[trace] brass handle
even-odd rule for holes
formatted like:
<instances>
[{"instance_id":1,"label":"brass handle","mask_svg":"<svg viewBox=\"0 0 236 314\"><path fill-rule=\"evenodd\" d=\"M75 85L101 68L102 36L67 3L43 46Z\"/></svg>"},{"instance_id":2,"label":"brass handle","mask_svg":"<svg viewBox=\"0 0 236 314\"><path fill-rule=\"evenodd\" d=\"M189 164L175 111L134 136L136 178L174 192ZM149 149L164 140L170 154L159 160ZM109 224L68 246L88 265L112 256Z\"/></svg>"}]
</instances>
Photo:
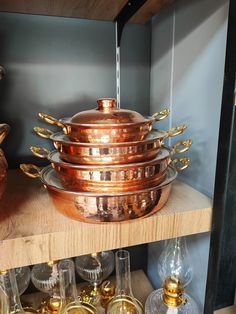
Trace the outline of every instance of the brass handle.
<instances>
[{"instance_id":1,"label":"brass handle","mask_svg":"<svg viewBox=\"0 0 236 314\"><path fill-rule=\"evenodd\" d=\"M32 146L31 145L30 149L34 156L41 158L48 158L49 153L50 153L48 149L40 147Z\"/></svg>"},{"instance_id":2,"label":"brass handle","mask_svg":"<svg viewBox=\"0 0 236 314\"><path fill-rule=\"evenodd\" d=\"M36 133L38 135L43 138L50 138L54 133L50 130L46 128L38 127L34 127L33 129Z\"/></svg>"},{"instance_id":3,"label":"brass handle","mask_svg":"<svg viewBox=\"0 0 236 314\"><path fill-rule=\"evenodd\" d=\"M59 127L63 128L67 127L65 125L55 118L47 114L43 113L40 113L38 114L41 119L48 123L52 125L55 125Z\"/></svg>"},{"instance_id":4,"label":"brass handle","mask_svg":"<svg viewBox=\"0 0 236 314\"><path fill-rule=\"evenodd\" d=\"M6 69L5 71L4 67L0 66L0 80L4 79L6 75Z\"/></svg>"},{"instance_id":5,"label":"brass handle","mask_svg":"<svg viewBox=\"0 0 236 314\"><path fill-rule=\"evenodd\" d=\"M185 124L178 126L170 129L167 133L168 133L167 136L168 137L174 137L181 134L186 130L187 126L188 125Z\"/></svg>"},{"instance_id":6,"label":"brass handle","mask_svg":"<svg viewBox=\"0 0 236 314\"><path fill-rule=\"evenodd\" d=\"M187 151L188 151L192 144L192 140L190 139L186 140L183 140L178 142L173 145L173 150L174 154L181 154ZM178 147L182 147L183 148L178 148Z\"/></svg>"},{"instance_id":7,"label":"brass handle","mask_svg":"<svg viewBox=\"0 0 236 314\"><path fill-rule=\"evenodd\" d=\"M152 116L152 117L156 119L154 120L157 121L157 122L162 120L166 118L166 116L167 118L170 112L170 109L165 109L163 110L159 112L154 113Z\"/></svg>"},{"instance_id":8,"label":"brass handle","mask_svg":"<svg viewBox=\"0 0 236 314\"><path fill-rule=\"evenodd\" d=\"M41 169L35 165L33 164L20 164L20 169L28 176L32 178L36 178L40 177L40 175Z\"/></svg>"},{"instance_id":9,"label":"brass handle","mask_svg":"<svg viewBox=\"0 0 236 314\"><path fill-rule=\"evenodd\" d=\"M175 169L178 171L181 171L185 169L189 166L190 162L190 158L188 157L184 157L182 158L175 158L171 163L172 166L176 168ZM181 166L177 164L182 164L182 166Z\"/></svg>"},{"instance_id":10,"label":"brass handle","mask_svg":"<svg viewBox=\"0 0 236 314\"><path fill-rule=\"evenodd\" d=\"M0 124L0 146L4 140L9 132L10 130L10 126L7 124Z\"/></svg>"}]
</instances>

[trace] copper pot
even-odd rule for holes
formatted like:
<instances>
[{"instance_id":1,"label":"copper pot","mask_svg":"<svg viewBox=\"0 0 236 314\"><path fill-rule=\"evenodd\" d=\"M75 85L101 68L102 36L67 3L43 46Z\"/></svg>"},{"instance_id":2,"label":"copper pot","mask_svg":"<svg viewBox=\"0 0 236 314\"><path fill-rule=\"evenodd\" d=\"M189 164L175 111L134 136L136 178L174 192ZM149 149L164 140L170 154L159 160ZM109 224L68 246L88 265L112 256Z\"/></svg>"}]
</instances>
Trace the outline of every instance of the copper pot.
<instances>
[{"instance_id":1,"label":"copper pot","mask_svg":"<svg viewBox=\"0 0 236 314\"><path fill-rule=\"evenodd\" d=\"M47 149L36 147L31 147L31 150L34 155L48 159L51 163L52 167L58 172L63 187L72 191L99 192L99 193L116 192L124 192L134 190L139 190L159 184L165 180L167 166L171 163L171 156L174 152L172 150L165 148L162 149L153 160L137 163L118 165L104 166L76 165L62 161L58 152L54 151L50 153ZM189 163L189 158L182 158L183 167L179 166L179 169L186 168Z\"/></svg>"},{"instance_id":2,"label":"copper pot","mask_svg":"<svg viewBox=\"0 0 236 314\"><path fill-rule=\"evenodd\" d=\"M83 192L72 192L65 189L61 185L59 177L55 170L48 166L41 170L37 167L33 165L28 165L22 164L20 167L26 174L32 177L39 177L46 188L56 208L65 215L73 219L92 223L119 222L127 220L131 220L152 215L162 208L168 200L171 188L171 184L177 176L177 172L173 167L168 167L167 172L167 176L164 182L160 185L138 191L132 191L128 192L107 194Z\"/></svg>"},{"instance_id":3,"label":"copper pot","mask_svg":"<svg viewBox=\"0 0 236 314\"><path fill-rule=\"evenodd\" d=\"M44 121L62 128L65 134L73 141L88 143L88 142L95 143L108 143L123 142L140 141L151 131L153 123L161 120L168 116L170 111L166 109L151 116L152 117L143 116L137 112L124 109L120 109L117 107L117 103L115 99L107 98L98 100L98 108L80 112L70 118L63 118L58 120L44 113L39 113L39 117L43 119Z\"/></svg>"},{"instance_id":4,"label":"copper pot","mask_svg":"<svg viewBox=\"0 0 236 314\"><path fill-rule=\"evenodd\" d=\"M7 175L7 170L8 166L4 153L2 149L0 149L0 199L4 192L6 183ZM0 124L0 145L1 145L8 133L10 129L10 126L6 124Z\"/></svg>"},{"instance_id":5,"label":"copper pot","mask_svg":"<svg viewBox=\"0 0 236 314\"><path fill-rule=\"evenodd\" d=\"M186 129L187 125L182 125L165 132L166 131L153 130L141 141L129 142L107 143L82 143L69 141L66 135L62 132L54 133L47 129L39 127L35 127L34 130L38 135L44 138L49 138L53 141L55 148L59 151L61 160L76 164L93 165L112 165L134 163L154 159L164 142L165 138L173 137L182 133ZM184 148L180 151L184 153Z\"/></svg>"}]
</instances>

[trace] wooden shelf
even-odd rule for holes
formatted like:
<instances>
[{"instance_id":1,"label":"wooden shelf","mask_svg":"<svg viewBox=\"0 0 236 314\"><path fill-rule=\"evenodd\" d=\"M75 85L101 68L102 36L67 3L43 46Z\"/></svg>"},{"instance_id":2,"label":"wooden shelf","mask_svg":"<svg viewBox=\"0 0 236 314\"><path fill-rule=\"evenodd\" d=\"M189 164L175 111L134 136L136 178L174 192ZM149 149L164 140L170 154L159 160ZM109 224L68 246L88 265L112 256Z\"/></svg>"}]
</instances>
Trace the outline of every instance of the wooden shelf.
<instances>
[{"instance_id":1,"label":"wooden shelf","mask_svg":"<svg viewBox=\"0 0 236 314\"><path fill-rule=\"evenodd\" d=\"M105 250L142 244L174 237L210 231L211 217L211 200L186 184L179 182L174 183L170 199L165 207L155 215L144 219L133 220L128 223L88 224L66 218L56 210L40 180L28 178L18 170L9 170L7 191L0 203L0 248L1 254L0 269L6 269L44 262L53 259L60 259Z\"/></svg>"},{"instance_id":2,"label":"wooden shelf","mask_svg":"<svg viewBox=\"0 0 236 314\"><path fill-rule=\"evenodd\" d=\"M214 312L214 314L236 314L236 305L231 306L226 308L220 309Z\"/></svg>"},{"instance_id":3,"label":"wooden shelf","mask_svg":"<svg viewBox=\"0 0 236 314\"><path fill-rule=\"evenodd\" d=\"M71 17L76 18L99 20L108 20L113 21L118 14L128 1L129 0L59 0L55 1L49 0L0 0L0 12L22 13L27 14L33 14L55 16ZM131 20L131 22L138 23L146 23L152 16L156 14L164 7L165 7L175 1L173 0L148 0Z\"/></svg>"},{"instance_id":4,"label":"wooden shelf","mask_svg":"<svg viewBox=\"0 0 236 314\"><path fill-rule=\"evenodd\" d=\"M131 276L132 288L134 296L144 305L146 300L148 296L153 290L153 288L149 280L145 274L142 270L138 270L131 273ZM46 298L48 296L47 295L41 292L31 294L27 295L22 295L21 298L23 304L27 304L33 306L34 308L38 308L42 300ZM85 284L83 283L78 285L78 289L83 285ZM112 276L111 281L113 281L116 279Z\"/></svg>"}]
</instances>

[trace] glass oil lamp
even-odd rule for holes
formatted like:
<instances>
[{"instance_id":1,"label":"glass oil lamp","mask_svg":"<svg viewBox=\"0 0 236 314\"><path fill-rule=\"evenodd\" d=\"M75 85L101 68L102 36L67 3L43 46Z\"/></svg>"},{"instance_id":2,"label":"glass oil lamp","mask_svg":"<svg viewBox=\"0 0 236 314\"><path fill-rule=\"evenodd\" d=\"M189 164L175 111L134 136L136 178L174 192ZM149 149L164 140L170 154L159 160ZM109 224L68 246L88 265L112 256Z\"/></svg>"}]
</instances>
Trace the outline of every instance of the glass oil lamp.
<instances>
[{"instance_id":1,"label":"glass oil lamp","mask_svg":"<svg viewBox=\"0 0 236 314\"><path fill-rule=\"evenodd\" d=\"M49 294L49 299L43 302L40 309L40 313L50 314L54 314L59 313L60 303L59 279L58 265L58 261L48 261L50 262L35 265L32 269L31 274L31 278L34 285L37 289L45 293Z\"/></svg>"},{"instance_id":2,"label":"glass oil lamp","mask_svg":"<svg viewBox=\"0 0 236 314\"><path fill-rule=\"evenodd\" d=\"M193 299L188 295L184 293L184 288L181 282L177 278L173 277L169 277L164 280L163 288L156 290L151 293L147 299L145 306L145 314L200 314L197 305Z\"/></svg>"},{"instance_id":3,"label":"glass oil lamp","mask_svg":"<svg viewBox=\"0 0 236 314\"><path fill-rule=\"evenodd\" d=\"M0 314L9 314L9 306L8 297L1 284L0 282Z\"/></svg>"},{"instance_id":4,"label":"glass oil lamp","mask_svg":"<svg viewBox=\"0 0 236 314\"><path fill-rule=\"evenodd\" d=\"M106 312L108 314L143 314L143 309L142 305L133 295L131 286L130 263L130 256L128 251L124 250L120 250L116 252L116 291L114 296L108 304Z\"/></svg>"},{"instance_id":5,"label":"glass oil lamp","mask_svg":"<svg viewBox=\"0 0 236 314\"><path fill-rule=\"evenodd\" d=\"M16 314L27 314L38 313L35 309L27 307L28 308L23 308L20 300L20 296L18 290L15 271L14 269L10 269L12 270L8 270L0 271L0 285L3 289L6 294L7 294L9 305L9 311L5 313Z\"/></svg>"},{"instance_id":6,"label":"glass oil lamp","mask_svg":"<svg viewBox=\"0 0 236 314\"><path fill-rule=\"evenodd\" d=\"M191 259L188 251L185 237L177 238L168 240L158 260L157 266L158 268L158 273L163 282L168 277L174 277L178 279L181 283L184 288L191 282L193 275L193 271Z\"/></svg>"},{"instance_id":7,"label":"glass oil lamp","mask_svg":"<svg viewBox=\"0 0 236 314\"><path fill-rule=\"evenodd\" d=\"M75 260L76 270L79 276L86 281L90 282L90 286L85 287L81 293L84 299L88 299L91 303L96 304L100 303L101 293L99 287L104 280L111 274L114 268L114 253L111 251L103 251L105 252L95 253L78 257L77 256Z\"/></svg>"},{"instance_id":8,"label":"glass oil lamp","mask_svg":"<svg viewBox=\"0 0 236 314\"><path fill-rule=\"evenodd\" d=\"M27 265L26 267L15 268L15 273L16 279L19 295L22 295L28 287L29 286L30 278L30 273L31 275L30 269ZM10 281L8 277L6 277L6 283L5 281L6 287L7 292L11 287Z\"/></svg>"},{"instance_id":9,"label":"glass oil lamp","mask_svg":"<svg viewBox=\"0 0 236 314\"><path fill-rule=\"evenodd\" d=\"M167 241L165 246L158 260L158 273L163 283L163 288L153 291L148 298L145 305L145 314L199 314L197 305L191 297L184 292L185 287L189 284L193 276L193 272L191 260L188 251L185 238L177 238Z\"/></svg>"},{"instance_id":10,"label":"glass oil lamp","mask_svg":"<svg viewBox=\"0 0 236 314\"><path fill-rule=\"evenodd\" d=\"M59 274L60 290L61 302L59 314L64 314L99 314L98 310L91 304L83 302L78 298L77 293L75 277L74 261L70 260L64 260L59 263Z\"/></svg>"}]
</instances>

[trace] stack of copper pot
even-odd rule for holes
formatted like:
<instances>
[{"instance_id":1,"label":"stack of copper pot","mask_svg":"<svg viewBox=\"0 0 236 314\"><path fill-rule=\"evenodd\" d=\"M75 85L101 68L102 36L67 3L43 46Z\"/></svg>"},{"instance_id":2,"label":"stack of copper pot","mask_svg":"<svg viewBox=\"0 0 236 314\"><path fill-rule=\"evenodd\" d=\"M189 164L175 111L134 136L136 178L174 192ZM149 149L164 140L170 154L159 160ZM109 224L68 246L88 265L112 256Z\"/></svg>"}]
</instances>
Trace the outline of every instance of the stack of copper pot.
<instances>
[{"instance_id":1,"label":"stack of copper pot","mask_svg":"<svg viewBox=\"0 0 236 314\"><path fill-rule=\"evenodd\" d=\"M143 116L137 112L118 108L116 100L108 98L98 100L98 105L96 109L79 112L71 118L65 118L58 120L48 115L42 113L38 114L44 121L62 128L63 132L54 133L47 129L37 127L33 128L39 136L52 139L56 150L51 152L44 148L38 147L30 147L33 154L42 158L48 158L51 165L41 169L33 165L21 165L21 169L31 177L40 177L56 207L64 214L75 219L94 223L123 221L147 216L156 213L166 202L170 192L171 184L177 175L177 170L169 164L182 162L182 166L178 166L179 169L186 168L189 162L188 158L172 160L172 154L186 151L191 146L191 140L179 142L172 150L164 145L164 139L182 133L186 126L178 127L167 132L152 129L153 123L168 116L169 110L164 110L149 117Z\"/></svg>"}]
</instances>

